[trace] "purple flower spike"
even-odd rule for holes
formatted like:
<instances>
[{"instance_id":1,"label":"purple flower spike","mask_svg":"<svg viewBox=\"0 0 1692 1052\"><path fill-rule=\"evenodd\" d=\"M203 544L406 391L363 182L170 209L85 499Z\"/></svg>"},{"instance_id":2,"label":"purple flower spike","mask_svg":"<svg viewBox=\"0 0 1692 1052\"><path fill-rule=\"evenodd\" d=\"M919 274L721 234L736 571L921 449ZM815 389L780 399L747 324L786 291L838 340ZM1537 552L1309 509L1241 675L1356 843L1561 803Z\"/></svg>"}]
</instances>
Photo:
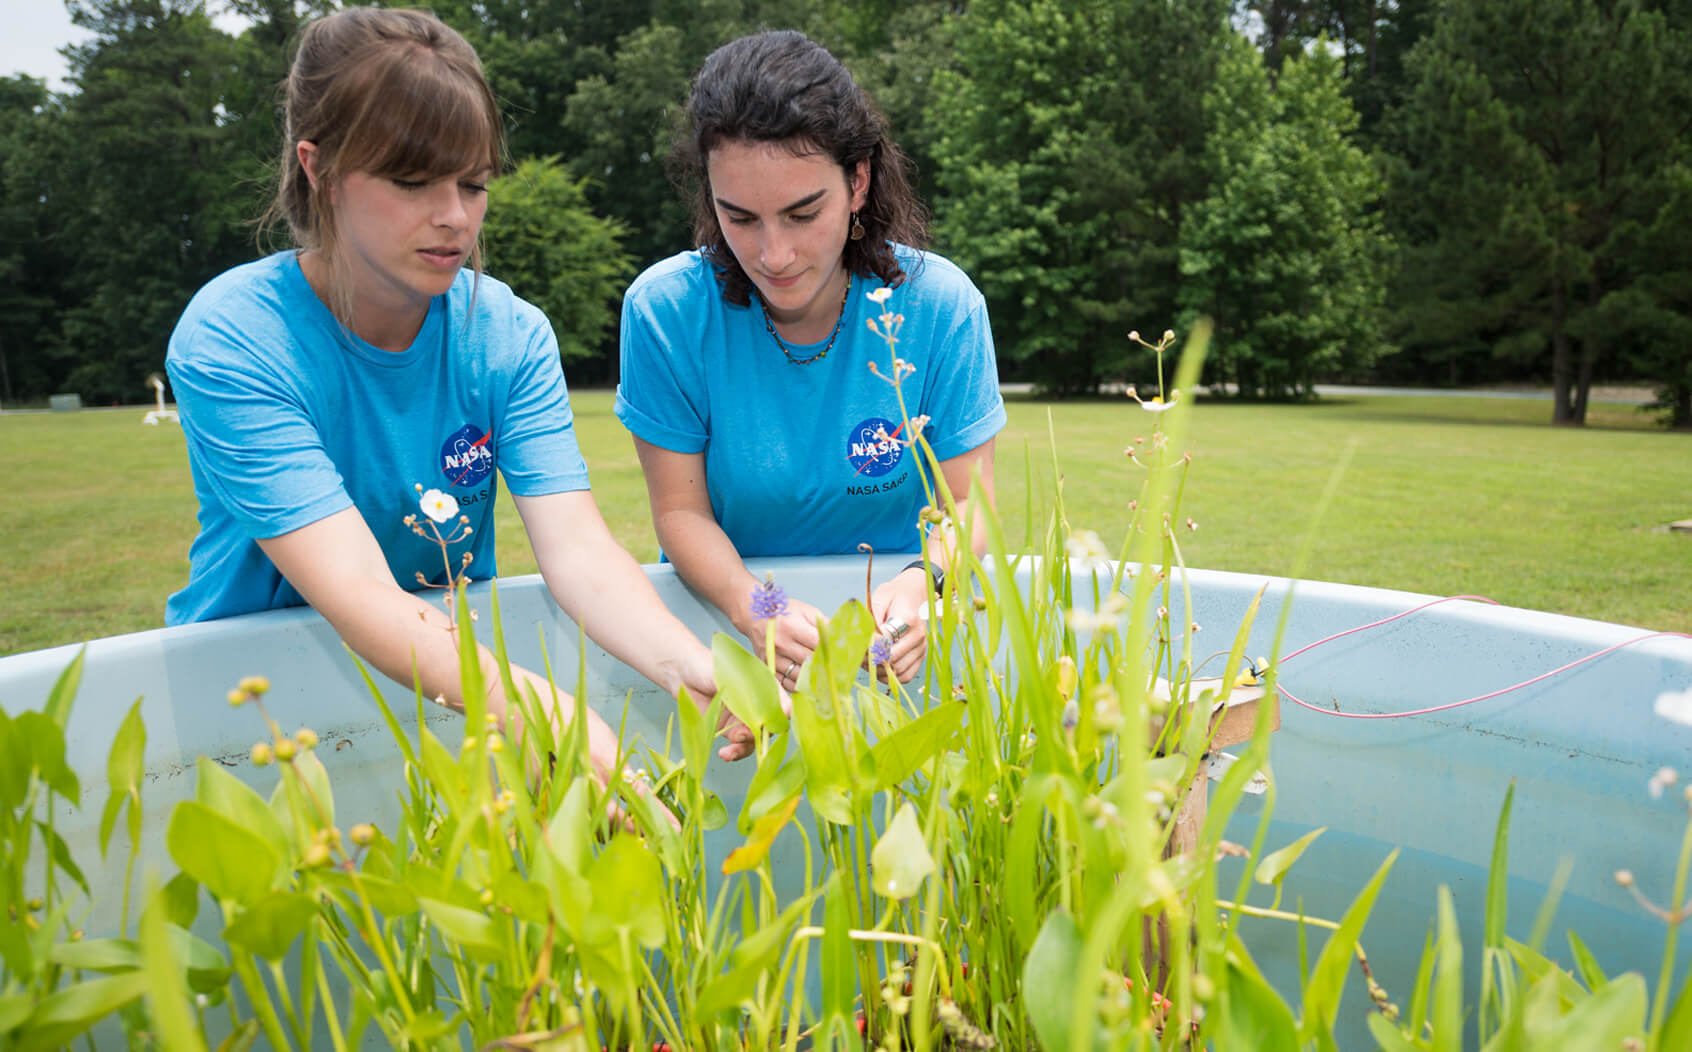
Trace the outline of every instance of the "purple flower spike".
<instances>
[{"instance_id":1,"label":"purple flower spike","mask_svg":"<svg viewBox=\"0 0 1692 1052\"><path fill-rule=\"evenodd\" d=\"M1066 704L1062 714L1062 728L1067 732L1074 731L1078 725L1079 719L1079 710L1076 702L1072 700Z\"/></svg>"},{"instance_id":2,"label":"purple flower spike","mask_svg":"<svg viewBox=\"0 0 1692 1052\"><path fill-rule=\"evenodd\" d=\"M886 638L877 636L869 649L869 659L872 665L878 666L890 663L891 655L891 645Z\"/></svg>"},{"instance_id":3,"label":"purple flower spike","mask_svg":"<svg viewBox=\"0 0 1692 1052\"><path fill-rule=\"evenodd\" d=\"M750 610L753 620L765 620L779 616L788 610L789 604L788 598L784 590L774 582L773 575L766 575L764 582L752 589Z\"/></svg>"}]
</instances>

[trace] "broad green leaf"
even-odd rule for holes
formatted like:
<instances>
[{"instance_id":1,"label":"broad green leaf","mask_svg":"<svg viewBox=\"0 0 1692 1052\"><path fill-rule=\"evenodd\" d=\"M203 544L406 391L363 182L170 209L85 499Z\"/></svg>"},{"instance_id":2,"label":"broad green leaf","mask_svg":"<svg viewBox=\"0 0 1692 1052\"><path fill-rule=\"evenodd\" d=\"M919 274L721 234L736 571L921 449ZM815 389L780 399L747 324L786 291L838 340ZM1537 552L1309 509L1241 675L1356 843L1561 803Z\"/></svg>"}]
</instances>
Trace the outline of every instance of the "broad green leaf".
<instances>
[{"instance_id":1,"label":"broad green leaf","mask_svg":"<svg viewBox=\"0 0 1692 1052\"><path fill-rule=\"evenodd\" d=\"M591 860L590 846L594 841L595 824L590 814L591 798L589 780L577 778L565 793L547 826L546 839L558 862L566 869L578 875L584 875Z\"/></svg>"},{"instance_id":2,"label":"broad green leaf","mask_svg":"<svg viewBox=\"0 0 1692 1052\"><path fill-rule=\"evenodd\" d=\"M1635 972L1619 975L1572 1008L1546 1038L1552 1038L1541 1047L1565 1049L1615 1049L1643 1047L1647 1006L1647 992L1644 977ZM1529 1040L1544 1039L1530 1031ZM1673 1046L1660 1045L1664 1050Z\"/></svg>"},{"instance_id":3,"label":"broad green leaf","mask_svg":"<svg viewBox=\"0 0 1692 1052\"><path fill-rule=\"evenodd\" d=\"M138 697L119 727L108 756L107 768L110 793L100 824L100 851L104 858L120 810L127 804L129 808L129 832L132 846L138 844L141 814L139 802L139 792L144 769L145 728L140 715L141 701Z\"/></svg>"},{"instance_id":4,"label":"broad green leaf","mask_svg":"<svg viewBox=\"0 0 1692 1052\"><path fill-rule=\"evenodd\" d=\"M26 711L19 714L13 722L13 733L30 754L31 760L28 766L33 766L39 778L54 792L76 805L80 805L80 785L76 776L66 764L64 733L53 718L43 712Z\"/></svg>"},{"instance_id":5,"label":"broad green leaf","mask_svg":"<svg viewBox=\"0 0 1692 1052\"><path fill-rule=\"evenodd\" d=\"M100 1020L115 1013L145 993L149 981L145 972L140 970L86 981L64 988L42 999L29 1020L24 1034L34 1036L55 1035L55 1040L67 1044L69 1038L84 1031ZM19 1044L34 1043L25 1036Z\"/></svg>"},{"instance_id":6,"label":"broad green leaf","mask_svg":"<svg viewBox=\"0 0 1692 1052\"><path fill-rule=\"evenodd\" d=\"M708 791L702 794L702 806L698 817L702 828L706 831L714 831L723 827L728 823L729 817L726 807L720 797L714 792Z\"/></svg>"},{"instance_id":7,"label":"broad green leaf","mask_svg":"<svg viewBox=\"0 0 1692 1052\"><path fill-rule=\"evenodd\" d=\"M214 760L202 754L196 762L196 778L195 799L225 817L269 841L282 853L287 849L288 839L283 825L265 798Z\"/></svg>"},{"instance_id":8,"label":"broad green leaf","mask_svg":"<svg viewBox=\"0 0 1692 1052\"><path fill-rule=\"evenodd\" d=\"M281 961L293 943L307 928L317 913L317 904L311 896L302 893L277 890L269 893L238 914L225 929L224 936L231 944L242 947L273 963Z\"/></svg>"},{"instance_id":9,"label":"broad green leaf","mask_svg":"<svg viewBox=\"0 0 1692 1052\"><path fill-rule=\"evenodd\" d=\"M0 995L0 1036L5 1034L23 1023L32 1012L34 1005L34 995L29 992L7 995Z\"/></svg>"},{"instance_id":10,"label":"broad green leaf","mask_svg":"<svg viewBox=\"0 0 1692 1052\"><path fill-rule=\"evenodd\" d=\"M712 636L715 677L718 685L717 699L749 728L777 733L786 729L788 720L782 709L780 689L771 670L736 641L720 631Z\"/></svg>"},{"instance_id":11,"label":"broad green leaf","mask_svg":"<svg viewBox=\"0 0 1692 1052\"><path fill-rule=\"evenodd\" d=\"M838 721L824 714L825 699L801 690L792 696L794 730L804 762L805 784L810 805L816 815L837 825L850 825L858 820L851 805L849 790L855 765L848 757L849 742Z\"/></svg>"},{"instance_id":12,"label":"broad green leaf","mask_svg":"<svg viewBox=\"0 0 1692 1052\"><path fill-rule=\"evenodd\" d=\"M59 942L52 945L46 954L48 961L73 969L112 973L136 969L142 966L141 947L132 939L104 938L71 942Z\"/></svg>"},{"instance_id":13,"label":"broad green leaf","mask_svg":"<svg viewBox=\"0 0 1692 1052\"><path fill-rule=\"evenodd\" d=\"M942 702L882 739L869 751L876 764L876 779L873 789L878 792L903 783L947 745L958 730L967 711L967 704L958 702Z\"/></svg>"},{"instance_id":14,"label":"broad green leaf","mask_svg":"<svg viewBox=\"0 0 1692 1052\"><path fill-rule=\"evenodd\" d=\"M1507 938L1506 947L1529 984L1537 982L1547 975L1554 975L1561 999L1564 1004L1571 1004L1587 995L1587 991L1577 982L1571 974L1531 947L1516 940Z\"/></svg>"},{"instance_id":15,"label":"broad green leaf","mask_svg":"<svg viewBox=\"0 0 1692 1052\"><path fill-rule=\"evenodd\" d=\"M1297 1023L1290 1008L1255 968L1243 966L1231 958L1227 963L1224 1009L1217 1034L1217 1047L1251 1049L1255 1052L1299 1052Z\"/></svg>"},{"instance_id":16,"label":"broad green leaf","mask_svg":"<svg viewBox=\"0 0 1692 1052\"><path fill-rule=\"evenodd\" d=\"M166 882L162 890L169 909L169 921L182 929L190 929L197 915L199 902L199 885L193 878L184 873L179 872Z\"/></svg>"},{"instance_id":17,"label":"broad green leaf","mask_svg":"<svg viewBox=\"0 0 1692 1052\"><path fill-rule=\"evenodd\" d=\"M1259 883L1279 886L1285 875L1314 840L1326 831L1327 827L1320 827L1306 834L1291 844L1268 855L1259 863L1254 872L1254 879Z\"/></svg>"},{"instance_id":18,"label":"broad green leaf","mask_svg":"<svg viewBox=\"0 0 1692 1052\"><path fill-rule=\"evenodd\" d=\"M1071 915L1060 908L1048 915L1025 961L1022 977L1022 986L1027 1013L1043 1048L1054 1050L1071 1050L1071 1010L1081 978L1078 972L1084 943L1080 931Z\"/></svg>"},{"instance_id":19,"label":"broad green leaf","mask_svg":"<svg viewBox=\"0 0 1692 1052\"><path fill-rule=\"evenodd\" d=\"M907 801L900 807L891 823L873 847L871 862L873 888L879 895L901 901L916 894L924 880L936 870L936 864L928 848L913 805Z\"/></svg>"},{"instance_id":20,"label":"broad green leaf","mask_svg":"<svg viewBox=\"0 0 1692 1052\"><path fill-rule=\"evenodd\" d=\"M548 916L548 898L546 889L537 883L526 880L517 872L509 870L497 876L493 884L495 902L508 909L520 920L544 927Z\"/></svg>"},{"instance_id":21,"label":"broad green leaf","mask_svg":"<svg viewBox=\"0 0 1692 1052\"><path fill-rule=\"evenodd\" d=\"M210 891L216 899L245 905L255 903L270 887L281 860L275 848L261 836L219 814L198 801L186 800L175 805L167 833L167 843L171 856L182 869Z\"/></svg>"},{"instance_id":22,"label":"broad green leaf","mask_svg":"<svg viewBox=\"0 0 1692 1052\"><path fill-rule=\"evenodd\" d=\"M1349 971L1357 942L1378 893L1398 855L1394 849L1345 912L1338 929L1331 933L1313 969L1305 990L1301 1038L1312 1039L1332 1032L1346 976Z\"/></svg>"},{"instance_id":23,"label":"broad green leaf","mask_svg":"<svg viewBox=\"0 0 1692 1052\"><path fill-rule=\"evenodd\" d=\"M163 1048L193 1052L206 1049L200 1025L190 1005L188 984L184 981L183 966L176 953L167 914L169 907L162 892L155 891L141 918L140 927L140 948L146 963L147 995Z\"/></svg>"},{"instance_id":24,"label":"broad green leaf","mask_svg":"<svg viewBox=\"0 0 1692 1052\"><path fill-rule=\"evenodd\" d=\"M390 919L411 914L419 909L418 898L412 889L405 884L383 877L361 874L355 883L350 882L350 886L356 893L361 892L374 911Z\"/></svg>"},{"instance_id":25,"label":"broad green leaf","mask_svg":"<svg viewBox=\"0 0 1692 1052\"><path fill-rule=\"evenodd\" d=\"M1404 1036L1398 1026L1379 1013L1371 1011L1367 1014L1366 1021L1371 1035L1379 1046L1380 1052L1419 1052L1419 1047Z\"/></svg>"},{"instance_id":26,"label":"broad green leaf","mask_svg":"<svg viewBox=\"0 0 1692 1052\"><path fill-rule=\"evenodd\" d=\"M460 907L444 901L419 896L419 904L424 914L439 930L450 948L461 949L472 957L485 963L497 962L505 956L508 937L505 927L481 912Z\"/></svg>"},{"instance_id":27,"label":"broad green leaf","mask_svg":"<svg viewBox=\"0 0 1692 1052\"><path fill-rule=\"evenodd\" d=\"M876 628L872 615L860 600L850 598L832 616L819 622L820 636L818 649L799 673L798 689L818 696L828 706L848 692L862 667Z\"/></svg>"},{"instance_id":28,"label":"broad green leaf","mask_svg":"<svg viewBox=\"0 0 1692 1052\"><path fill-rule=\"evenodd\" d=\"M641 839L626 833L617 833L590 867L587 877L593 896L593 911L588 920L588 942L603 942L594 936L595 929L628 930L641 945L650 949L662 945L665 939L667 912L671 906L658 859L646 847Z\"/></svg>"},{"instance_id":29,"label":"broad green leaf","mask_svg":"<svg viewBox=\"0 0 1692 1052\"><path fill-rule=\"evenodd\" d=\"M792 818L800 803L800 797L796 795L755 821L746 842L729 853L722 865L722 871L726 875L754 870L765 861L776 837Z\"/></svg>"}]
</instances>

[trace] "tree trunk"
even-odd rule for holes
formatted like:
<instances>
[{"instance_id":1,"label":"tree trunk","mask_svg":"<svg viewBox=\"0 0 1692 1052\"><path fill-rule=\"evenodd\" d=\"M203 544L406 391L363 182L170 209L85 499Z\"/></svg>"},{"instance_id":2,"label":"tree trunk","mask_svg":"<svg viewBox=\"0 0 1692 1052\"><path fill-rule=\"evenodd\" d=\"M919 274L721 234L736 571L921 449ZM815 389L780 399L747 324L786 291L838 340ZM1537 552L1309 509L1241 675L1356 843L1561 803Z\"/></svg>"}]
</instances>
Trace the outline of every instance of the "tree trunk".
<instances>
[{"instance_id":1,"label":"tree trunk","mask_svg":"<svg viewBox=\"0 0 1692 1052\"><path fill-rule=\"evenodd\" d=\"M1377 0L1369 0L1367 7L1366 51L1367 57L1366 67L1368 78L1372 81L1377 72L1377 57L1376 53L1377 33Z\"/></svg>"},{"instance_id":2,"label":"tree trunk","mask_svg":"<svg viewBox=\"0 0 1692 1052\"><path fill-rule=\"evenodd\" d=\"M1567 306L1565 286L1560 276L1552 280L1552 326L1551 339L1553 351L1552 372L1554 408L1553 425L1577 425L1581 422L1574 417L1571 392L1574 379L1569 338L1566 327Z\"/></svg>"},{"instance_id":3,"label":"tree trunk","mask_svg":"<svg viewBox=\"0 0 1692 1052\"><path fill-rule=\"evenodd\" d=\"M1683 430L1692 429L1692 386L1682 384L1675 389L1670 426L1676 430Z\"/></svg>"}]
</instances>

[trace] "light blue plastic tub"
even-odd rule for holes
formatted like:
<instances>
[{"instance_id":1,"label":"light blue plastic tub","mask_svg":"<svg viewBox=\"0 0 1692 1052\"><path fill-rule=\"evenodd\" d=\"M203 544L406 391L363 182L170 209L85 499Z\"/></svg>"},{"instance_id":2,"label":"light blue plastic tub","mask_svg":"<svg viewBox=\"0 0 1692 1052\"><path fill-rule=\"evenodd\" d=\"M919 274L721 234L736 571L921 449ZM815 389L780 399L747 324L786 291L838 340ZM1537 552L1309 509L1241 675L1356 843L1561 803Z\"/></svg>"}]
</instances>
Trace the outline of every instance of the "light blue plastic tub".
<instances>
[{"instance_id":1,"label":"light blue plastic tub","mask_svg":"<svg viewBox=\"0 0 1692 1052\"><path fill-rule=\"evenodd\" d=\"M1363 936L1376 976L1395 999L1407 1000L1440 883L1452 887L1466 936L1477 939L1495 823L1509 783L1517 783L1509 859L1512 934L1525 938L1550 877L1564 856L1575 862L1549 951L1569 961L1562 931L1574 927L1607 971L1638 970L1655 982L1664 929L1612 880L1616 869L1630 869L1644 893L1666 899L1687 811L1678 784L1658 800L1646 792L1653 773L1665 766L1692 773L1692 730L1654 715L1658 695L1692 688L1692 640L1669 638L1638 643L1505 696L1433 715L1362 721L1315 713L1285 702L1271 757L1278 799L1266 847L1275 850L1315 827L1328 827L1286 881L1282 906L1336 919L1393 847L1403 848ZM147 728L146 830L141 868L173 873L161 840L172 806L192 793L194 758L205 753L256 784L268 786L275 775L252 768L246 754L262 733L253 710L229 708L223 696L243 675L264 674L273 684L266 706L288 729L310 725L323 740L318 751L334 780L339 821L395 824L401 760L351 658L324 622L304 608L93 641L68 731L68 761L85 781L81 822L63 829L106 912L90 919L91 932L115 915L122 869L94 864L106 755L120 721L138 696ZM1459 600L1316 648L1283 664L1286 689L1320 706L1358 713L1387 713L1429 707L1488 693L1646 634L1640 629ZM1248 653L1268 655L1289 581L1247 575L1190 571L1199 655L1226 650L1252 596L1268 585ZM561 684L574 683L579 635L534 576L499 583L504 629L513 660L538 668L543 647ZM1282 652L1418 606L1430 596L1299 581ZM590 643L586 659L592 704L615 724L628 697L630 734L660 744L675 702ZM864 563L856 557L753 562L756 575L772 569L789 593L828 611L863 591ZM64 647L0 659L0 708L38 708L77 648ZM1290 925L1247 920L1248 941L1272 978L1291 994L1296 988L1296 938ZM661 597L701 638L732 629L665 566L646 568ZM739 806L752 768L714 760L710 782L733 813ZM1354 981L1342 1006L1346 1048L1372 1047L1362 1023L1366 1002ZM1263 799L1249 797L1229 828L1230 839L1250 843ZM426 717L449 743L460 735L458 716L429 705ZM390 703L403 715L417 709L410 691L384 681ZM488 589L471 590L487 638ZM712 865L736 844L726 829L714 842Z\"/></svg>"}]
</instances>

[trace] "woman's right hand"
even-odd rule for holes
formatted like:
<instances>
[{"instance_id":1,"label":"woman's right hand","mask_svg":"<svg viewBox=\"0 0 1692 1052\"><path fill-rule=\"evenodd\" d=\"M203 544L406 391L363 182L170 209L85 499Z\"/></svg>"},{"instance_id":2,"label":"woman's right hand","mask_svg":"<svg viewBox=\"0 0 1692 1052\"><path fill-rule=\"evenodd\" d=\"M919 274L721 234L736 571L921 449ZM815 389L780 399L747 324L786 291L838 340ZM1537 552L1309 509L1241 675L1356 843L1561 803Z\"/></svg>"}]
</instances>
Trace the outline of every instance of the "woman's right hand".
<instances>
[{"instance_id":1,"label":"woman's right hand","mask_svg":"<svg viewBox=\"0 0 1692 1052\"><path fill-rule=\"evenodd\" d=\"M788 599L786 611L773 618L752 620L749 614L743 619L741 631L749 638L754 653L767 660L770 654L768 632L773 625L774 661L772 669L783 689L790 691L796 688L799 669L817 648L820 637L817 625L822 613L818 608L798 600Z\"/></svg>"}]
</instances>

